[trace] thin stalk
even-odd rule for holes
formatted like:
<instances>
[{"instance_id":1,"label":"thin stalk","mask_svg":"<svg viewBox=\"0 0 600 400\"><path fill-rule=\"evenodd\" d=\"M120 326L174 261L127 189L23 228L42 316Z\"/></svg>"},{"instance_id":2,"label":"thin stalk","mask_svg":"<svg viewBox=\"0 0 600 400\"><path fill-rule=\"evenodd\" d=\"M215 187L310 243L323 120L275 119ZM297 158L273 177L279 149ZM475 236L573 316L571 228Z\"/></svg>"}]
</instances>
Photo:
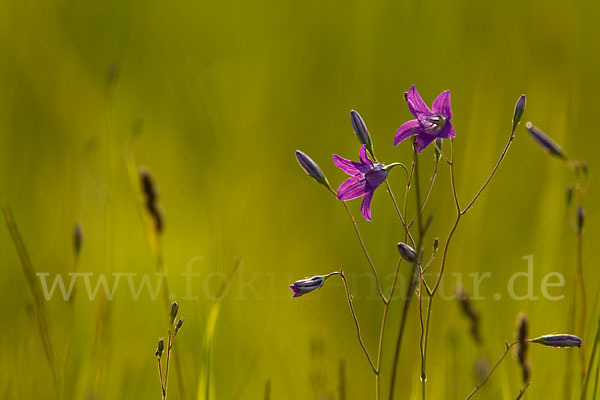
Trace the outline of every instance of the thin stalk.
<instances>
[{"instance_id":1,"label":"thin stalk","mask_svg":"<svg viewBox=\"0 0 600 400\"><path fill-rule=\"evenodd\" d=\"M464 209L462 212L463 214L467 212L472 206L487 186L495 174L506 155L515 136L514 134L516 127L511 132L511 134L507 143L496 164L492 171L482 186L468 205Z\"/></svg>"},{"instance_id":2,"label":"thin stalk","mask_svg":"<svg viewBox=\"0 0 600 400\"><path fill-rule=\"evenodd\" d=\"M588 368L591 371L593 364L595 360L600 342L600 313L599 313L597 326L596 333L589 361ZM581 396L581 400L586 400L587 396L587 390L589 382L589 373L585 378L583 382L582 392ZM596 379L596 385L597 383L597 377ZM599 366L600 369L600 363Z\"/></svg>"},{"instance_id":3,"label":"thin stalk","mask_svg":"<svg viewBox=\"0 0 600 400\"><path fill-rule=\"evenodd\" d=\"M581 229L578 229L576 240L576 244L577 274L579 285L580 300L581 304L579 327L579 333L581 338L584 339L585 327L585 321L587 309L585 287L583 273L583 264L582 260L583 252L583 235ZM581 375L582 379L586 379L586 369L585 352L580 350Z\"/></svg>"},{"instance_id":4,"label":"thin stalk","mask_svg":"<svg viewBox=\"0 0 600 400\"><path fill-rule=\"evenodd\" d=\"M500 358L492 368L487 375L482 381L483 382L479 383L465 399L465 400L469 400L487 381L496 369L504 359L508 353L510 349L513 346L519 342L515 341L509 344L506 344L506 348L504 352Z\"/></svg>"},{"instance_id":5,"label":"thin stalk","mask_svg":"<svg viewBox=\"0 0 600 400\"><path fill-rule=\"evenodd\" d=\"M358 319L352 303L352 296L349 291L349 288L345 274L341 271L337 273L332 273L340 275L343 281L345 289L347 300L352 316L354 320L357 332L358 339L361 346L375 375L378 375L379 373L362 339L360 327Z\"/></svg>"},{"instance_id":6,"label":"thin stalk","mask_svg":"<svg viewBox=\"0 0 600 400\"><path fill-rule=\"evenodd\" d=\"M167 355L165 371L164 385L163 396L163 400L167 400L168 382L168 378L170 361L170 357L173 339L174 338L172 333L173 331L172 327L169 329L168 336Z\"/></svg>"},{"instance_id":7,"label":"thin stalk","mask_svg":"<svg viewBox=\"0 0 600 400\"><path fill-rule=\"evenodd\" d=\"M521 399L528 387L529 387L530 383L531 382L527 382L522 389L515 400L517 400Z\"/></svg>"},{"instance_id":8,"label":"thin stalk","mask_svg":"<svg viewBox=\"0 0 600 400\"><path fill-rule=\"evenodd\" d=\"M425 197L416 214L408 224L408 228L412 227L412 226L416 220L417 217L421 215L427 203L431 193L437 174L439 162L439 159L435 161L435 163L434 170L431 177L430 181Z\"/></svg>"},{"instance_id":9,"label":"thin stalk","mask_svg":"<svg viewBox=\"0 0 600 400\"><path fill-rule=\"evenodd\" d=\"M161 385L161 389L162 399L165 399L166 395L165 387L164 382L162 370L161 359L160 357L157 358L159 374Z\"/></svg>"}]
</instances>

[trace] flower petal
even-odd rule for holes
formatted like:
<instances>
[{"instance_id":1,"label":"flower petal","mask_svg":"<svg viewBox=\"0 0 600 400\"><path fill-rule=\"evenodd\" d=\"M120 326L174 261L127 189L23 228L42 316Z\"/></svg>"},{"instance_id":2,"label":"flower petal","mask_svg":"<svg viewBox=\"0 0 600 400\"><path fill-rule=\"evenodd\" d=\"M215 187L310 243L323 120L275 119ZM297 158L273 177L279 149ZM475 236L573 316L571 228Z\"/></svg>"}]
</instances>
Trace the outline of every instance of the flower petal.
<instances>
[{"instance_id":1,"label":"flower petal","mask_svg":"<svg viewBox=\"0 0 600 400\"><path fill-rule=\"evenodd\" d=\"M410 120L401 125L401 126L397 131L394 140L394 146L396 146L403 141L412 136L419 134L421 130L418 120Z\"/></svg>"},{"instance_id":2,"label":"flower petal","mask_svg":"<svg viewBox=\"0 0 600 400\"><path fill-rule=\"evenodd\" d=\"M355 175L361 173L360 168L359 170L360 163L357 163L350 160L345 159L335 154L334 153L333 160L335 165L349 175Z\"/></svg>"},{"instance_id":3,"label":"flower petal","mask_svg":"<svg viewBox=\"0 0 600 400\"><path fill-rule=\"evenodd\" d=\"M455 132L453 127L451 123L447 120L444 126L436 136L439 138L450 138L455 137Z\"/></svg>"},{"instance_id":4,"label":"flower petal","mask_svg":"<svg viewBox=\"0 0 600 400\"><path fill-rule=\"evenodd\" d=\"M366 186L366 191L373 191L386 179L387 175L387 170L373 170L365 174Z\"/></svg>"},{"instance_id":5,"label":"flower petal","mask_svg":"<svg viewBox=\"0 0 600 400\"><path fill-rule=\"evenodd\" d=\"M451 102L450 93L448 89L439 95L434 101L432 105L433 112L443 115L447 119L452 119Z\"/></svg>"},{"instance_id":6,"label":"flower petal","mask_svg":"<svg viewBox=\"0 0 600 400\"><path fill-rule=\"evenodd\" d=\"M432 112L422 99L414 85L408 90L406 98L410 112L417 118L419 114L424 113L431 114Z\"/></svg>"},{"instance_id":7,"label":"flower petal","mask_svg":"<svg viewBox=\"0 0 600 400\"><path fill-rule=\"evenodd\" d=\"M363 196L366 192L366 181L358 176L354 176L349 178L341 184L337 191L337 195L338 199L344 201L356 198Z\"/></svg>"},{"instance_id":8,"label":"flower petal","mask_svg":"<svg viewBox=\"0 0 600 400\"><path fill-rule=\"evenodd\" d=\"M419 135L416 140L417 153L418 152L419 153L425 148L435 139L436 139L436 136L432 135L422 134L424 135Z\"/></svg>"},{"instance_id":9,"label":"flower petal","mask_svg":"<svg viewBox=\"0 0 600 400\"><path fill-rule=\"evenodd\" d=\"M373 196L374 192L371 191L366 194L363 199L361 205L361 212L362 216L368 221L371 221L371 203Z\"/></svg>"},{"instance_id":10,"label":"flower petal","mask_svg":"<svg viewBox=\"0 0 600 400\"><path fill-rule=\"evenodd\" d=\"M359 157L361 164L371 167L369 168L370 170L373 166L373 162L368 158L367 153L366 147L367 146L363 145L360 150L359 153Z\"/></svg>"}]
</instances>

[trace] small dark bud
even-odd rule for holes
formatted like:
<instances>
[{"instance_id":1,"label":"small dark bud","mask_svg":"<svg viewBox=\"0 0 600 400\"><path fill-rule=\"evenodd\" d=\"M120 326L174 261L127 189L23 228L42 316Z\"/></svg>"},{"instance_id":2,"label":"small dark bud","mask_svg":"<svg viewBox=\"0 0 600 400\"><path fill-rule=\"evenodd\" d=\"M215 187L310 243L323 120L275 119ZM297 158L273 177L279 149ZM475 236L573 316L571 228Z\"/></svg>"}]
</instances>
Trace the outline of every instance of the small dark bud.
<instances>
[{"instance_id":1,"label":"small dark bud","mask_svg":"<svg viewBox=\"0 0 600 400\"><path fill-rule=\"evenodd\" d=\"M179 320L177 322L175 329L175 333L177 333L180 329L184 321L184 318L179 318Z\"/></svg>"},{"instance_id":2,"label":"small dark bud","mask_svg":"<svg viewBox=\"0 0 600 400\"><path fill-rule=\"evenodd\" d=\"M523 93L519 98L516 103L514 111L512 131L514 132L520 121L525 109L526 105L526 97Z\"/></svg>"},{"instance_id":3,"label":"small dark bud","mask_svg":"<svg viewBox=\"0 0 600 400\"><path fill-rule=\"evenodd\" d=\"M155 355L159 358L161 357L164 350L164 338L160 337L162 338L159 338L157 349L155 353Z\"/></svg>"},{"instance_id":4,"label":"small dark bud","mask_svg":"<svg viewBox=\"0 0 600 400\"><path fill-rule=\"evenodd\" d=\"M171 309L170 314L171 324L174 322L177 315L178 309L178 303L174 301L171 305Z\"/></svg>"},{"instance_id":5,"label":"small dark bud","mask_svg":"<svg viewBox=\"0 0 600 400\"><path fill-rule=\"evenodd\" d=\"M351 109L351 122L356 135L358 139L361 144L365 145L370 154L373 155L372 145L372 141L369 133L363 119L361 117L357 111Z\"/></svg>"},{"instance_id":6,"label":"small dark bud","mask_svg":"<svg viewBox=\"0 0 600 400\"><path fill-rule=\"evenodd\" d=\"M582 161L581 166L582 173L585 179L586 177L587 179L589 171L588 170L588 166L587 162L583 162Z\"/></svg>"},{"instance_id":7,"label":"small dark bud","mask_svg":"<svg viewBox=\"0 0 600 400\"><path fill-rule=\"evenodd\" d=\"M436 253L439 247L439 240L436 236L436 238L434 238L433 247L433 252Z\"/></svg>"},{"instance_id":8,"label":"small dark bud","mask_svg":"<svg viewBox=\"0 0 600 400\"><path fill-rule=\"evenodd\" d=\"M568 206L572 203L573 193L574 189L572 185L570 185L567 187L566 194L566 205Z\"/></svg>"},{"instance_id":9,"label":"small dark bud","mask_svg":"<svg viewBox=\"0 0 600 400\"><path fill-rule=\"evenodd\" d=\"M139 176L141 188L147 205L148 207L155 204L158 198L158 191L153 177L147 168L141 167L139 170Z\"/></svg>"},{"instance_id":10,"label":"small dark bud","mask_svg":"<svg viewBox=\"0 0 600 400\"><path fill-rule=\"evenodd\" d=\"M83 242L83 230L82 226L80 222L76 222L73 233L73 243L75 256L78 257L81 251L82 246Z\"/></svg>"},{"instance_id":11,"label":"small dark bud","mask_svg":"<svg viewBox=\"0 0 600 400\"><path fill-rule=\"evenodd\" d=\"M545 133L536 127L530 122L526 122L526 127L531 136L546 153L556 156L563 159L567 159L561 147L555 142Z\"/></svg>"},{"instance_id":12,"label":"small dark bud","mask_svg":"<svg viewBox=\"0 0 600 400\"><path fill-rule=\"evenodd\" d=\"M307 155L303 151L297 150L295 154L298 162L307 174L313 178L318 182L328 188L330 188L329 182L317 164Z\"/></svg>"},{"instance_id":13,"label":"small dark bud","mask_svg":"<svg viewBox=\"0 0 600 400\"><path fill-rule=\"evenodd\" d=\"M582 339L576 336L567 334L553 334L551 335L545 335L531 340L532 343L536 343L557 348L574 347L581 347Z\"/></svg>"},{"instance_id":14,"label":"small dark bud","mask_svg":"<svg viewBox=\"0 0 600 400\"><path fill-rule=\"evenodd\" d=\"M399 252L402 257L406 260L412 263L416 263L417 261L417 254L414 249L407 244L405 243L398 243L397 246Z\"/></svg>"},{"instance_id":15,"label":"small dark bud","mask_svg":"<svg viewBox=\"0 0 600 400\"><path fill-rule=\"evenodd\" d=\"M578 231L581 232L583 228L585 220L585 210L583 206L581 205L579 205L577 211L577 223Z\"/></svg>"}]
</instances>

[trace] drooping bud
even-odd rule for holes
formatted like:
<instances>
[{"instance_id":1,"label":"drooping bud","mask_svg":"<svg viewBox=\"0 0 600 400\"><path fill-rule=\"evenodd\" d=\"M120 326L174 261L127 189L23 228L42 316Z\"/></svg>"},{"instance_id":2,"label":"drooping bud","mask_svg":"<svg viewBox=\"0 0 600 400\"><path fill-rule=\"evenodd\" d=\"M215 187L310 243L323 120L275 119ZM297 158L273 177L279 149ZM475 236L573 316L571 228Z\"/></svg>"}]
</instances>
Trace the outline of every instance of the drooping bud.
<instances>
[{"instance_id":1,"label":"drooping bud","mask_svg":"<svg viewBox=\"0 0 600 400\"><path fill-rule=\"evenodd\" d=\"M416 263L417 261L417 254L414 249L407 244L402 242L397 244L397 247L400 254L404 259L412 263Z\"/></svg>"},{"instance_id":2,"label":"drooping bud","mask_svg":"<svg viewBox=\"0 0 600 400\"><path fill-rule=\"evenodd\" d=\"M179 320L177 322L175 329L175 334L179 331L184 321L184 318L179 318Z\"/></svg>"},{"instance_id":3,"label":"drooping bud","mask_svg":"<svg viewBox=\"0 0 600 400\"><path fill-rule=\"evenodd\" d=\"M313 277L297 281L294 284L290 285L290 288L294 293L293 297L299 297L303 295L311 292L322 287L327 277L322 275L318 275Z\"/></svg>"},{"instance_id":4,"label":"drooping bud","mask_svg":"<svg viewBox=\"0 0 600 400\"><path fill-rule=\"evenodd\" d=\"M303 152L298 149L295 154L298 161L300 165L308 175L315 179L318 182L328 188L330 188L329 182L320 168L310 157Z\"/></svg>"},{"instance_id":5,"label":"drooping bud","mask_svg":"<svg viewBox=\"0 0 600 400\"><path fill-rule=\"evenodd\" d=\"M177 315L178 309L178 303L174 301L171 305L171 309L170 314L171 323L172 325Z\"/></svg>"},{"instance_id":6,"label":"drooping bud","mask_svg":"<svg viewBox=\"0 0 600 400\"><path fill-rule=\"evenodd\" d=\"M73 243L75 256L78 257L81 251L82 246L83 242L83 230L82 226L80 222L76 222L73 233Z\"/></svg>"},{"instance_id":7,"label":"drooping bud","mask_svg":"<svg viewBox=\"0 0 600 400\"><path fill-rule=\"evenodd\" d=\"M157 349L155 353L155 355L159 358L161 357L164 350L164 338L160 337L162 338L159 338Z\"/></svg>"},{"instance_id":8,"label":"drooping bud","mask_svg":"<svg viewBox=\"0 0 600 400\"><path fill-rule=\"evenodd\" d=\"M577 223L578 231L581 232L584 225L585 219L585 210L583 206L581 205L579 205L577 211Z\"/></svg>"},{"instance_id":9,"label":"drooping bud","mask_svg":"<svg viewBox=\"0 0 600 400\"><path fill-rule=\"evenodd\" d=\"M573 193L574 189L572 185L570 185L567 187L566 194L566 205L568 206L571 204L573 196Z\"/></svg>"},{"instance_id":10,"label":"drooping bud","mask_svg":"<svg viewBox=\"0 0 600 400\"><path fill-rule=\"evenodd\" d=\"M351 122L356 135L358 139L361 144L365 145L371 156L373 156L372 141L370 135L364 122L359 113L355 110L351 110Z\"/></svg>"},{"instance_id":11,"label":"drooping bud","mask_svg":"<svg viewBox=\"0 0 600 400\"><path fill-rule=\"evenodd\" d=\"M568 334L552 334L550 335L546 335L530 340L531 343L536 343L557 348L574 347L581 347L582 339L576 336Z\"/></svg>"},{"instance_id":12,"label":"drooping bud","mask_svg":"<svg viewBox=\"0 0 600 400\"><path fill-rule=\"evenodd\" d=\"M522 116L526 106L526 97L523 93L519 98L516 103L514 111L513 120L513 124L512 129L513 133L518 125Z\"/></svg>"},{"instance_id":13,"label":"drooping bud","mask_svg":"<svg viewBox=\"0 0 600 400\"><path fill-rule=\"evenodd\" d=\"M555 142L545 133L536 127L530 122L526 122L526 127L531 136L546 153L556 156L563 159L567 159L561 147Z\"/></svg>"}]
</instances>

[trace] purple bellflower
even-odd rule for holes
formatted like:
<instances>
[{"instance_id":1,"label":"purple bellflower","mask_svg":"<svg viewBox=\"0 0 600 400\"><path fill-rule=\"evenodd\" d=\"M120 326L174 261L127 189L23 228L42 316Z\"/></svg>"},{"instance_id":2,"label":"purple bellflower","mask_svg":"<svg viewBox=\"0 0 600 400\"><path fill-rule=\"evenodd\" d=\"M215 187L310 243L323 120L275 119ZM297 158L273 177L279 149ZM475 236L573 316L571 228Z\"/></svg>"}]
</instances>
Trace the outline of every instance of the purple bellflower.
<instances>
[{"instance_id":1,"label":"purple bellflower","mask_svg":"<svg viewBox=\"0 0 600 400\"><path fill-rule=\"evenodd\" d=\"M531 342L536 343L542 344L548 346L559 348L568 347L581 347L582 341L579 337L573 335L567 334L553 334L549 335L546 335L530 340Z\"/></svg>"},{"instance_id":2,"label":"purple bellflower","mask_svg":"<svg viewBox=\"0 0 600 400\"><path fill-rule=\"evenodd\" d=\"M375 189L386 179L389 170L398 163L387 165L372 162L367 155L367 150L365 144L360 148L359 157L360 162L351 161L334 154L333 156L334 164L341 169L351 177L342 183L337 191L337 199L344 201L362 197L361 213L367 221L371 221L371 203Z\"/></svg>"},{"instance_id":3,"label":"purple bellflower","mask_svg":"<svg viewBox=\"0 0 600 400\"><path fill-rule=\"evenodd\" d=\"M405 95L408 106L410 111L416 119L408 121L401 126L397 131L394 140L394 146L413 136L417 136L416 141L416 146L419 153L433 141L438 138L451 138L455 136L454 129L450 122L452 115L450 100L450 91L443 91L434 101L432 107L433 111L426 105L413 85Z\"/></svg>"}]
</instances>

